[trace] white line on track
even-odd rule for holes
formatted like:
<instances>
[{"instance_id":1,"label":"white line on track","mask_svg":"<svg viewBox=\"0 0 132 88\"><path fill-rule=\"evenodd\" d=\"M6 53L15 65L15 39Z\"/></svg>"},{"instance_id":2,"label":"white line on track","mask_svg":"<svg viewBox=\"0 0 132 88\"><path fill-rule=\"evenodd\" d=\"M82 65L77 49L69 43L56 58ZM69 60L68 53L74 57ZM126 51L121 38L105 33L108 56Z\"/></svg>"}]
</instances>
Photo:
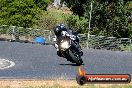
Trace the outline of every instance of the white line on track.
<instances>
[{"instance_id":1,"label":"white line on track","mask_svg":"<svg viewBox=\"0 0 132 88\"><path fill-rule=\"evenodd\" d=\"M4 59L0 59L0 65L3 65L1 66L0 66L0 70L1 70L13 67L14 65L15 67L15 63L12 61L11 61ZM9 66L8 64L9 62Z\"/></svg>"}]
</instances>

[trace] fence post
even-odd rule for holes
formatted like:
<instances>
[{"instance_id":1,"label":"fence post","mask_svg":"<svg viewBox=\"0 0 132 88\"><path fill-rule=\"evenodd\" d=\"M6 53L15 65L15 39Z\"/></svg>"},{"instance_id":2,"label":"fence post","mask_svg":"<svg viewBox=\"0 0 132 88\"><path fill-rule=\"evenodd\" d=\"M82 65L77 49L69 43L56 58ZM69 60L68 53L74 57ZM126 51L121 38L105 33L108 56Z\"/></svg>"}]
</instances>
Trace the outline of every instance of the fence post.
<instances>
[{"instance_id":1,"label":"fence post","mask_svg":"<svg viewBox=\"0 0 132 88\"><path fill-rule=\"evenodd\" d=\"M51 43L51 31L49 31L49 43Z\"/></svg>"},{"instance_id":2,"label":"fence post","mask_svg":"<svg viewBox=\"0 0 132 88\"><path fill-rule=\"evenodd\" d=\"M130 43L129 46L129 52L131 52L131 40L130 38L129 43Z\"/></svg>"},{"instance_id":3,"label":"fence post","mask_svg":"<svg viewBox=\"0 0 132 88\"><path fill-rule=\"evenodd\" d=\"M12 31L12 40L16 40L15 37L15 27L17 26L10 26L13 28Z\"/></svg>"},{"instance_id":4,"label":"fence post","mask_svg":"<svg viewBox=\"0 0 132 88\"><path fill-rule=\"evenodd\" d=\"M89 41L90 33L88 31L87 38L87 50L89 46Z\"/></svg>"}]
</instances>

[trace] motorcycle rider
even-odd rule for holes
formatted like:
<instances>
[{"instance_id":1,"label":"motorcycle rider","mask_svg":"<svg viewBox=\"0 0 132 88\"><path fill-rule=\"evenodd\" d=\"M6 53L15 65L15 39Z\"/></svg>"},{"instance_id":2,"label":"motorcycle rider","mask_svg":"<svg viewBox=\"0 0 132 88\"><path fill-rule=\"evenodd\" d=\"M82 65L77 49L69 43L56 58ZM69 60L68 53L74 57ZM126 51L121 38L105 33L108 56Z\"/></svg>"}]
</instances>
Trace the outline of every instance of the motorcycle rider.
<instances>
[{"instance_id":1,"label":"motorcycle rider","mask_svg":"<svg viewBox=\"0 0 132 88\"><path fill-rule=\"evenodd\" d=\"M78 47L80 51L79 50L81 57L83 54L83 53L79 44L79 39L77 35L77 32L73 31L73 29L71 28L68 30L64 24L60 24L58 25L54 28L55 38L57 42L55 43L55 47L57 50L57 55L61 57L62 57L62 55L60 51L59 50L59 46L58 46L60 41L63 35L64 36L70 36L74 38L76 40L72 40L77 44L75 45L79 45L76 47ZM72 30L72 32L69 31Z\"/></svg>"}]
</instances>

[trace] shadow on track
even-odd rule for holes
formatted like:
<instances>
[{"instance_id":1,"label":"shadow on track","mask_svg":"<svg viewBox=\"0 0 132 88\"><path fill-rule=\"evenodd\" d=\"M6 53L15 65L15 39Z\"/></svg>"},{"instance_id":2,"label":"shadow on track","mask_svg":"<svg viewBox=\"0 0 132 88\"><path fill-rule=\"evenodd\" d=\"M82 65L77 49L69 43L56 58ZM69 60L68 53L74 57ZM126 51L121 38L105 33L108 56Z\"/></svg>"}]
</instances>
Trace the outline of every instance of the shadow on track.
<instances>
[{"instance_id":1,"label":"shadow on track","mask_svg":"<svg viewBox=\"0 0 132 88\"><path fill-rule=\"evenodd\" d=\"M68 64L60 64L58 65L67 66L81 66L74 63L70 63ZM84 65L83 63L82 65Z\"/></svg>"}]
</instances>

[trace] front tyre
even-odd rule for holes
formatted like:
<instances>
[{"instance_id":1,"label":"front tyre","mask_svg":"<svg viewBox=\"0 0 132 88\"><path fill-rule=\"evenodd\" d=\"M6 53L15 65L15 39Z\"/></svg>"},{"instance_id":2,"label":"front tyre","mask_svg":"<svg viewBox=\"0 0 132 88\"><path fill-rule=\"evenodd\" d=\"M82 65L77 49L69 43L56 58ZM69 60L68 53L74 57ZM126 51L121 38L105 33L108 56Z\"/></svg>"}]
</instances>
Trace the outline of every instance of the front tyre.
<instances>
[{"instance_id":1,"label":"front tyre","mask_svg":"<svg viewBox=\"0 0 132 88\"><path fill-rule=\"evenodd\" d=\"M72 60L72 62L77 64L78 65L82 65L83 61L81 57L77 54L76 55L74 54L73 53L69 48L69 55Z\"/></svg>"}]
</instances>

